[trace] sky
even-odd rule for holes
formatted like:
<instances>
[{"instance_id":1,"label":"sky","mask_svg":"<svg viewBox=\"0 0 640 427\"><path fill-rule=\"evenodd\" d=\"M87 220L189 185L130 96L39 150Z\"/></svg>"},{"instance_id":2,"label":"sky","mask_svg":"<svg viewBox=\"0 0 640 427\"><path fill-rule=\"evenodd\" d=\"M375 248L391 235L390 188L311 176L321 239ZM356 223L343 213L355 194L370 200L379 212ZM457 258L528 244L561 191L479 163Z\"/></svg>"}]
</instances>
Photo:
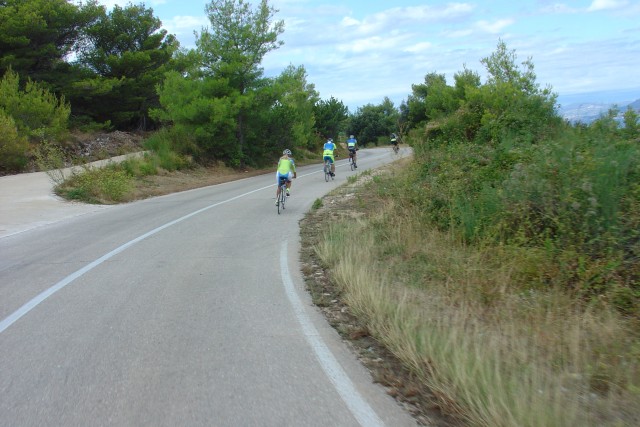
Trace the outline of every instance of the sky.
<instances>
[{"instance_id":1,"label":"sky","mask_svg":"<svg viewBox=\"0 0 640 427\"><path fill-rule=\"evenodd\" d=\"M466 69L478 72L484 83L487 74L480 60L493 54L501 40L516 54L518 65L528 59L532 60L540 88L549 87L559 96L561 106L584 102L623 103L640 99L640 1L624 0L478 0L471 1L365 0L270 0L268 4L278 10L273 19L284 21L285 30L279 37L285 44L266 55L262 63L266 77L276 77L289 65L304 66L309 84L313 84L321 99L337 98L353 112L367 104L380 105L386 96L397 106L412 93L412 85L424 83L425 76L430 73L444 74L451 85L455 74ZM98 0L107 7L144 3L161 20L165 29L176 36L183 48L195 48L196 33L210 25L204 9L211 0ZM249 0L254 6L259 0Z\"/></svg>"}]
</instances>

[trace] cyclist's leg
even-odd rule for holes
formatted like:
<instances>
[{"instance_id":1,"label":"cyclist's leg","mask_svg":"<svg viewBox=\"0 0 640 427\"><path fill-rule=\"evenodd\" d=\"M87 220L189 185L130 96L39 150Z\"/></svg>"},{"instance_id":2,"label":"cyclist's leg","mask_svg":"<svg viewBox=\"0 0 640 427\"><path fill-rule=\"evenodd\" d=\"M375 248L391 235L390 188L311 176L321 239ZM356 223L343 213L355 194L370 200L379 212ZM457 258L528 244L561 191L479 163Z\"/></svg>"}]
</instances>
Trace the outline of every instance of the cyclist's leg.
<instances>
[{"instance_id":1,"label":"cyclist's leg","mask_svg":"<svg viewBox=\"0 0 640 427\"><path fill-rule=\"evenodd\" d=\"M330 156L331 170L332 174L335 174L335 164L334 157L332 156Z\"/></svg>"},{"instance_id":2,"label":"cyclist's leg","mask_svg":"<svg viewBox=\"0 0 640 427\"><path fill-rule=\"evenodd\" d=\"M289 172L287 178L286 184L287 192L287 196L290 195L290 190L292 183L292 172Z\"/></svg>"},{"instance_id":3,"label":"cyclist's leg","mask_svg":"<svg viewBox=\"0 0 640 427\"><path fill-rule=\"evenodd\" d=\"M281 176L279 172L276 172L276 177L277 183L276 188L277 186L276 195L276 205L280 204L279 203L279 198L281 190L281 181L280 183L281 178L286 178L285 176Z\"/></svg>"}]
</instances>

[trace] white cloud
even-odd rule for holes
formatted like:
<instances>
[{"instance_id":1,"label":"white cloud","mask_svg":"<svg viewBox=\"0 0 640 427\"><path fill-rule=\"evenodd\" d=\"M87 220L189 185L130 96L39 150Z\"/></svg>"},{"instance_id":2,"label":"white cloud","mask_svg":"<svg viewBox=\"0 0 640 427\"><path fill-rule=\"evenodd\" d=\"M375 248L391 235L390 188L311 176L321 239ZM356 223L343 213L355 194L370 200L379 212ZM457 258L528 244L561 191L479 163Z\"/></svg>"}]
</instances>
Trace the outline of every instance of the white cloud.
<instances>
[{"instance_id":1,"label":"white cloud","mask_svg":"<svg viewBox=\"0 0 640 427\"><path fill-rule=\"evenodd\" d=\"M505 27L512 25L515 21L512 19L503 19L492 22L484 21L478 21L475 26L482 31L489 33L494 34L500 33Z\"/></svg>"},{"instance_id":2,"label":"white cloud","mask_svg":"<svg viewBox=\"0 0 640 427\"><path fill-rule=\"evenodd\" d=\"M373 37L351 40L346 43L340 44L337 49L344 52L362 53L367 51L378 52L385 49L394 48L397 44L396 39L388 37L373 36Z\"/></svg>"},{"instance_id":3,"label":"white cloud","mask_svg":"<svg viewBox=\"0 0 640 427\"><path fill-rule=\"evenodd\" d=\"M562 3L557 3L555 4L549 5L541 9L541 13L552 14L570 14L579 12L579 10Z\"/></svg>"},{"instance_id":4,"label":"white cloud","mask_svg":"<svg viewBox=\"0 0 640 427\"><path fill-rule=\"evenodd\" d=\"M405 26L416 24L450 22L463 19L470 16L476 6L468 3L450 3L442 6L433 6L425 5L419 6L397 7L366 16L359 20L351 16L347 16L343 17L340 23L341 27L346 28L350 31L356 31L359 35L377 34L384 30L388 30L394 27L401 28Z\"/></svg>"},{"instance_id":5,"label":"white cloud","mask_svg":"<svg viewBox=\"0 0 640 427\"><path fill-rule=\"evenodd\" d=\"M594 0L587 10L591 12L594 11L606 10L619 9L629 4L628 0Z\"/></svg>"},{"instance_id":6,"label":"white cloud","mask_svg":"<svg viewBox=\"0 0 640 427\"><path fill-rule=\"evenodd\" d=\"M174 16L171 20L167 21L163 21L163 26L171 33L184 33L186 30L190 33L195 30L200 31L201 28L207 26L210 22L206 16Z\"/></svg>"},{"instance_id":7,"label":"white cloud","mask_svg":"<svg viewBox=\"0 0 640 427\"><path fill-rule=\"evenodd\" d=\"M470 36L474 32L470 29L465 29L461 30L447 31L443 32L443 36L450 38L461 38Z\"/></svg>"},{"instance_id":8,"label":"white cloud","mask_svg":"<svg viewBox=\"0 0 640 427\"><path fill-rule=\"evenodd\" d=\"M347 27L353 27L357 26L361 24L361 22L353 18L349 17L344 17L341 22L342 26Z\"/></svg>"},{"instance_id":9,"label":"white cloud","mask_svg":"<svg viewBox=\"0 0 640 427\"><path fill-rule=\"evenodd\" d=\"M411 45L404 49L405 52L414 53L414 54L419 53L421 53L427 51L432 47L432 43L428 42L421 42Z\"/></svg>"}]
</instances>

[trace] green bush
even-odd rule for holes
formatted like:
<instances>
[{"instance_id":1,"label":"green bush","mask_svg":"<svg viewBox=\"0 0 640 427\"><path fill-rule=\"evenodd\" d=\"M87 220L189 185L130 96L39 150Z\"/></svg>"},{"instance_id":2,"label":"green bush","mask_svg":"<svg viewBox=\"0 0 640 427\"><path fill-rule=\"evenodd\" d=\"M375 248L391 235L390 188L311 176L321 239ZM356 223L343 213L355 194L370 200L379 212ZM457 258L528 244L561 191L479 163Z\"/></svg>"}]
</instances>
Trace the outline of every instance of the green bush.
<instances>
[{"instance_id":1,"label":"green bush","mask_svg":"<svg viewBox=\"0 0 640 427\"><path fill-rule=\"evenodd\" d=\"M150 150L155 154L157 165L163 169L169 171L173 171L185 168L191 166L191 162L189 154L197 150L195 144L189 136L181 132L175 128L161 130L157 132L145 141L145 147Z\"/></svg>"},{"instance_id":2,"label":"green bush","mask_svg":"<svg viewBox=\"0 0 640 427\"><path fill-rule=\"evenodd\" d=\"M29 145L27 139L19 135L14 121L12 117L8 116L0 109L0 170L4 173L14 173L21 172L28 165L28 157Z\"/></svg>"},{"instance_id":3,"label":"green bush","mask_svg":"<svg viewBox=\"0 0 640 427\"><path fill-rule=\"evenodd\" d=\"M127 195L133 188L133 178L124 170L115 165L111 165L103 168L87 168L81 173L76 174L56 188L56 192L70 199L80 200L90 203L112 203L125 201Z\"/></svg>"},{"instance_id":4,"label":"green bush","mask_svg":"<svg viewBox=\"0 0 640 427\"><path fill-rule=\"evenodd\" d=\"M13 117L19 132L23 135L31 138L51 140L59 140L67 131L70 107L63 98L59 99L53 94L36 83L28 80L23 91L19 87L19 76L9 69L0 82L0 110Z\"/></svg>"},{"instance_id":5,"label":"green bush","mask_svg":"<svg viewBox=\"0 0 640 427\"><path fill-rule=\"evenodd\" d=\"M444 231L452 232L466 243L475 245L496 244L543 250L553 260L546 271L538 268L529 279L554 283L588 296L607 296L615 306L627 313L640 309L640 267L637 262L640 250L640 147L633 141L622 140L616 129L599 126L590 129L565 128L562 135L549 140L539 140L536 144L524 143L520 136L502 137L497 145L454 141L438 144L416 143L416 162L412 169L413 180L402 193L419 207L426 221Z\"/></svg>"}]
</instances>

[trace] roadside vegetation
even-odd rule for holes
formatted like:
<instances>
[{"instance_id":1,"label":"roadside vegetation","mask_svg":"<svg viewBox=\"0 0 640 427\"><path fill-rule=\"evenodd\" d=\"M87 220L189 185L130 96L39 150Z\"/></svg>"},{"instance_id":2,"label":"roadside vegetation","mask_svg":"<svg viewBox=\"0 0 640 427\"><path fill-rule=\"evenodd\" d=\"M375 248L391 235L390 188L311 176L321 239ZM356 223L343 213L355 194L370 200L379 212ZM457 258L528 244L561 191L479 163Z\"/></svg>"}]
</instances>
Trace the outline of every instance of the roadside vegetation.
<instances>
[{"instance_id":1,"label":"roadside vegetation","mask_svg":"<svg viewBox=\"0 0 640 427\"><path fill-rule=\"evenodd\" d=\"M329 136L342 143L352 133L363 147L387 144L392 131L413 151L412 159L390 174L358 174L346 184L355 192L347 219L335 218L315 245L315 252L339 290L337 294L364 323L366 332L388 348L406 369L435 395L441 409L471 426L640 426L640 124L637 111L627 110L621 123L615 109L589 125L565 123L557 114L556 94L538 84L531 59L518 64L516 54L500 40L495 52L481 61L488 77L484 83L477 72L464 68L449 83L444 74L428 73L399 107L386 98L378 105L366 105L352 113L336 98L323 100L308 79L303 65L289 65L278 77L266 78L260 65L265 54L279 47L284 26L266 0L254 5L240 0L212 0L204 8L211 25L196 36L196 49L185 50L144 4L113 8L110 12L93 2L78 4L64 0L5 0L0 10L0 31L5 35L0 65L0 174L47 170L62 197L94 203L117 203L188 187L180 177L271 172L283 148L290 148L299 164L319 160L321 143ZM76 134L114 131L144 134L139 156L100 168L82 167L65 176L65 167L84 163L73 147ZM317 199L310 214L323 212L333 205ZM159 176L175 178L175 188L156 180ZM212 184L210 177L189 181Z\"/></svg>"},{"instance_id":2,"label":"roadside vegetation","mask_svg":"<svg viewBox=\"0 0 640 427\"><path fill-rule=\"evenodd\" d=\"M351 208L361 213L327 224L324 236L316 245L316 251L343 299L371 333L435 393L444 411L473 426L628 426L640 424L640 316L639 252L640 152L637 115L628 112L624 128L614 121L614 111L590 125L568 125L556 116L554 94L537 86L530 60L518 67L515 54L500 43L495 53L483 60L490 77L484 84L467 69L456 76L455 86L448 86L440 75L428 75L424 86L415 87L409 105L421 106L427 120L411 129L412 161L390 174L373 177L357 194Z\"/></svg>"},{"instance_id":3,"label":"roadside vegetation","mask_svg":"<svg viewBox=\"0 0 640 427\"><path fill-rule=\"evenodd\" d=\"M245 1L212 0L203 9L211 24L196 35L196 48L182 49L175 37L163 30L161 22L145 4L115 5L110 11L94 2L77 3L66 0L6 0L0 10L0 32L5 35L0 60L0 175L41 170L36 158L43 144L56 145L64 155L65 166L80 162L74 155L74 135L78 133L131 132L147 135L157 133L152 144L183 158L174 163L180 168L195 165L203 167L221 163L237 170L270 166L285 148L291 149L298 160L309 154L319 158L321 145L328 137L344 142L348 133L358 134L362 145L378 143L397 129L399 109L386 99L378 106L369 105L350 113L341 101L334 98L323 99L308 80L304 66L291 64L275 77L265 77L261 64L264 56L283 45L278 38L284 30L284 22L275 18L277 11L265 0L254 5ZM165 162L167 153L159 153Z\"/></svg>"}]
</instances>

